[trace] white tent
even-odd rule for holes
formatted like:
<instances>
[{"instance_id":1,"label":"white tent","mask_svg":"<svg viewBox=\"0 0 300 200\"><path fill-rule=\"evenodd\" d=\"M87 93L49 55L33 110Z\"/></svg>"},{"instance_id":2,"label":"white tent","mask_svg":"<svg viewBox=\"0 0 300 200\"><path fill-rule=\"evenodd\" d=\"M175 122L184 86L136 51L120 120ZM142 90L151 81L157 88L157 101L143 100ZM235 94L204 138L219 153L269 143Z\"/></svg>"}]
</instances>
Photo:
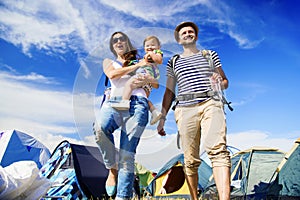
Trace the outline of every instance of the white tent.
<instances>
[{"instance_id":1,"label":"white tent","mask_svg":"<svg viewBox=\"0 0 300 200\"><path fill-rule=\"evenodd\" d=\"M0 164L3 168L15 162L29 160L34 161L37 165L40 169L47 161L51 155L49 149L36 139L29 135L20 131L14 130L10 130L8 131L0 132Z\"/></svg>"}]
</instances>

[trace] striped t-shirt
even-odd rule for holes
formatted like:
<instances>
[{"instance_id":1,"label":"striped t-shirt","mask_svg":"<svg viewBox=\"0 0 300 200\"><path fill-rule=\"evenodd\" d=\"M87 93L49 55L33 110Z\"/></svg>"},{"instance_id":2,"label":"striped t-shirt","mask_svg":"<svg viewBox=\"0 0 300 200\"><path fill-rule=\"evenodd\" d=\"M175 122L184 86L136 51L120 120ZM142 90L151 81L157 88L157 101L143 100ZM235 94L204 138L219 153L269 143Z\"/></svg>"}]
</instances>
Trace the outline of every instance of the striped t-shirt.
<instances>
[{"instance_id":1,"label":"striped t-shirt","mask_svg":"<svg viewBox=\"0 0 300 200\"><path fill-rule=\"evenodd\" d=\"M209 65L207 59L203 57L201 51L198 53L188 57L184 57L180 56L177 60L175 64L174 69L172 68L171 59L168 61L167 68L167 75L171 77L176 79L176 81L178 88L178 95L194 93L199 93L206 92L212 90L209 77L212 75L212 70ZM178 105L181 106L186 106L198 103L206 100L211 97L202 97L186 101L180 101ZM210 51L214 64L215 68L221 67L221 63L218 54L214 51Z\"/></svg>"}]
</instances>

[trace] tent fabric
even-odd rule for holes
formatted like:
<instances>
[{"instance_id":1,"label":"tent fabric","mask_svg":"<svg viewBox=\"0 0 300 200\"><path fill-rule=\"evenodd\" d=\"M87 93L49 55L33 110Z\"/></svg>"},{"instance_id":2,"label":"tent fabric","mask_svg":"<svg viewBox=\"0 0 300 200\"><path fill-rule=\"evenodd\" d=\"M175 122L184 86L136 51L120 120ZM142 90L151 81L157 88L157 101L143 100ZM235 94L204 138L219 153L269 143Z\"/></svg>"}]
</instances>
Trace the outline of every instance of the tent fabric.
<instances>
[{"instance_id":1,"label":"tent fabric","mask_svg":"<svg viewBox=\"0 0 300 200\"><path fill-rule=\"evenodd\" d=\"M108 176L108 170L104 165L102 157L98 148L97 147L77 145L75 144L71 144L72 152L73 152L74 166L77 178L80 185L85 194L89 196L100 197L106 194L105 185L106 180Z\"/></svg>"},{"instance_id":2,"label":"tent fabric","mask_svg":"<svg viewBox=\"0 0 300 200\"><path fill-rule=\"evenodd\" d=\"M14 130L0 132L0 164L3 168L15 162L21 161L30 160L34 161L37 165L39 169L45 164L50 157L51 153L50 153L49 149L36 139L29 135L20 131Z\"/></svg>"},{"instance_id":3,"label":"tent fabric","mask_svg":"<svg viewBox=\"0 0 300 200\"><path fill-rule=\"evenodd\" d=\"M275 176L276 176L275 181L271 182L268 191L268 196L271 197L277 197L286 198L293 199L291 198L297 199L295 198L300 199L300 180L299 182L300 174L300 138L296 140L294 145L291 150L287 153L285 157L277 168Z\"/></svg>"},{"instance_id":4,"label":"tent fabric","mask_svg":"<svg viewBox=\"0 0 300 200\"><path fill-rule=\"evenodd\" d=\"M278 150L279 149L265 148L252 148L247 150L238 152L232 156L231 161L232 166L231 169L231 198L244 199L263 199L265 198L268 186L277 167L283 158L285 153ZM213 180L211 180L202 196L206 198L210 198L212 194L216 194L216 189L215 184Z\"/></svg>"},{"instance_id":5,"label":"tent fabric","mask_svg":"<svg viewBox=\"0 0 300 200\"><path fill-rule=\"evenodd\" d=\"M81 189L77 180L73 162L71 144L67 141L63 141L56 147L47 163L40 169L40 175L49 179L52 185L43 197L42 199L74 199L74 200L86 198L87 200L87 197Z\"/></svg>"},{"instance_id":6,"label":"tent fabric","mask_svg":"<svg viewBox=\"0 0 300 200\"><path fill-rule=\"evenodd\" d=\"M143 194L146 188L151 182L154 178L156 174L153 172L149 170L145 167L139 163L135 163L135 174L138 178L139 188L140 190L140 194Z\"/></svg>"},{"instance_id":7,"label":"tent fabric","mask_svg":"<svg viewBox=\"0 0 300 200\"><path fill-rule=\"evenodd\" d=\"M55 149L47 163L40 169L41 176L47 177L54 185L48 190L43 199L51 199L61 197L64 199L102 199L108 196L105 191L105 182L108 176L108 172L103 163L101 155L97 147L86 146L82 145L72 144L67 141L63 141Z\"/></svg>"},{"instance_id":8,"label":"tent fabric","mask_svg":"<svg viewBox=\"0 0 300 200\"><path fill-rule=\"evenodd\" d=\"M147 194L155 198L189 198L190 196L189 190L186 182L183 168L184 162L184 158L183 154L179 154L171 159L162 167L146 189ZM198 170L199 178L198 183L198 187L201 192L205 188L212 173L212 169L207 163L202 160L202 162Z\"/></svg>"},{"instance_id":9,"label":"tent fabric","mask_svg":"<svg viewBox=\"0 0 300 200\"><path fill-rule=\"evenodd\" d=\"M36 199L40 199L48 189L51 186L49 181L45 178L39 176L39 169L34 161L19 161L11 164L11 165L4 167L0 166L0 199L28 200Z\"/></svg>"}]
</instances>

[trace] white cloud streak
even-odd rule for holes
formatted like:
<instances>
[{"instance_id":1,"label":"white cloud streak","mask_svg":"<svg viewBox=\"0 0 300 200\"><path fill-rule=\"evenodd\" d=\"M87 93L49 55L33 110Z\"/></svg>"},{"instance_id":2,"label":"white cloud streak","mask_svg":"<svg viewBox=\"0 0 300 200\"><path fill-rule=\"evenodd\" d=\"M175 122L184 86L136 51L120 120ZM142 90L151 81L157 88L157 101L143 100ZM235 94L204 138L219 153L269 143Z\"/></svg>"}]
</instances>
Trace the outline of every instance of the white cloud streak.
<instances>
[{"instance_id":1,"label":"white cloud streak","mask_svg":"<svg viewBox=\"0 0 300 200\"><path fill-rule=\"evenodd\" d=\"M31 1L27 0L21 1L12 1L4 0L0 9L0 26L1 32L0 37L18 46L21 45L24 52L29 56L31 47L57 52L63 53L69 48L75 51L79 51L89 52L103 41L108 38L111 33L117 30L128 30L135 29L146 23L154 27L159 23L172 29L181 21L187 20L191 20L203 25L217 27L220 31L236 40L240 47L245 48L252 48L262 41L262 37L251 38L247 27L250 22L241 20L236 9L223 2L217 1L197 1L183 2L178 0L174 1L154 1L139 3L135 1L109 1L105 0L99 1L70 1L66 0L56 1ZM166 38L172 38L172 43L175 43L172 35L166 34ZM246 15L250 15L256 20L250 11ZM193 13L188 11L193 9Z\"/></svg>"}]
</instances>

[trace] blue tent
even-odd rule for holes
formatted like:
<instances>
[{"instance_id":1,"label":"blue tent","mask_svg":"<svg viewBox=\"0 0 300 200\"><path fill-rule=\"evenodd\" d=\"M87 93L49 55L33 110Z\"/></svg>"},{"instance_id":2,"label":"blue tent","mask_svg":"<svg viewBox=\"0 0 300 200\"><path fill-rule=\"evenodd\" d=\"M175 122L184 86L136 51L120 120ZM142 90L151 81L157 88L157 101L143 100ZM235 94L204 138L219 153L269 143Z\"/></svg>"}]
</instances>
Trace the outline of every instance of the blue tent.
<instances>
[{"instance_id":1,"label":"blue tent","mask_svg":"<svg viewBox=\"0 0 300 200\"><path fill-rule=\"evenodd\" d=\"M267 196L270 199L300 199L300 180L299 182L300 174L300 138L298 138L295 142L294 146L292 148L285 156L278 167L277 166L276 172L273 177L268 189ZM272 180L275 179L274 181Z\"/></svg>"},{"instance_id":2,"label":"blue tent","mask_svg":"<svg viewBox=\"0 0 300 200\"><path fill-rule=\"evenodd\" d=\"M29 135L20 131L14 130L9 130L11 131L0 132L0 164L3 168L13 163L18 161L29 160L35 161L39 169L47 162L51 154L47 147L40 142L36 139Z\"/></svg>"},{"instance_id":3,"label":"blue tent","mask_svg":"<svg viewBox=\"0 0 300 200\"><path fill-rule=\"evenodd\" d=\"M231 157L231 193L230 195L231 199L267 199L266 194L269 183L277 167L284 157L285 153L277 149L265 147L254 147L252 148L238 152ZM215 185L214 179L211 179L204 191L201 195L203 199L212 199L216 198L217 194L216 183Z\"/></svg>"}]
</instances>

